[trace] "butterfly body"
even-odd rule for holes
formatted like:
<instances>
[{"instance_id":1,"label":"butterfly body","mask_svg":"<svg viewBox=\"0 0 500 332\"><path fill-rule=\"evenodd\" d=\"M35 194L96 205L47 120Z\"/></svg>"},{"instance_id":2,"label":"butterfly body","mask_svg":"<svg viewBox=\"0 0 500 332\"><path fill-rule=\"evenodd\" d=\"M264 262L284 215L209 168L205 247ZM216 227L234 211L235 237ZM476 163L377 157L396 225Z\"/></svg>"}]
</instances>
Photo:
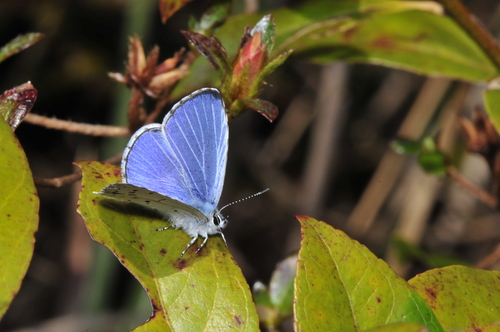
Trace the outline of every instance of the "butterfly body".
<instances>
[{"instance_id":1,"label":"butterfly body","mask_svg":"<svg viewBox=\"0 0 500 332\"><path fill-rule=\"evenodd\" d=\"M217 209L223 185L227 158L228 126L224 105L219 92L215 89L206 88L197 91L178 102L166 116L161 124L149 124L139 129L131 138L124 152L122 160L122 183L117 183L106 186L97 194L154 209L164 216L174 228L181 229L193 238L181 255L181 257L200 235L204 240L198 251L203 247L209 235L221 234L227 222Z\"/></svg>"}]
</instances>

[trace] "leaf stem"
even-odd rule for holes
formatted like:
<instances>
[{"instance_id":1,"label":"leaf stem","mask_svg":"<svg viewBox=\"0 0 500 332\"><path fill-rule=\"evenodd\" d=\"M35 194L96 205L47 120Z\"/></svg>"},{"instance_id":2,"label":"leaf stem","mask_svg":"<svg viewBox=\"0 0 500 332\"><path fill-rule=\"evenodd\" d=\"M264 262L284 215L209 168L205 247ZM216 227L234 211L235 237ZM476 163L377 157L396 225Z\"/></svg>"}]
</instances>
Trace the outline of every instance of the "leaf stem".
<instances>
[{"instance_id":1,"label":"leaf stem","mask_svg":"<svg viewBox=\"0 0 500 332\"><path fill-rule=\"evenodd\" d=\"M468 180L459 173L455 167L449 166L446 171L449 176L458 183L465 189L473 194L480 200L484 203L494 208L498 208L498 201L496 197L476 185Z\"/></svg>"},{"instance_id":2,"label":"leaf stem","mask_svg":"<svg viewBox=\"0 0 500 332\"><path fill-rule=\"evenodd\" d=\"M480 21L458 0L437 0L443 5L445 9L454 20L474 39L492 60L495 63L496 67L500 69L500 47L495 39Z\"/></svg>"}]
</instances>

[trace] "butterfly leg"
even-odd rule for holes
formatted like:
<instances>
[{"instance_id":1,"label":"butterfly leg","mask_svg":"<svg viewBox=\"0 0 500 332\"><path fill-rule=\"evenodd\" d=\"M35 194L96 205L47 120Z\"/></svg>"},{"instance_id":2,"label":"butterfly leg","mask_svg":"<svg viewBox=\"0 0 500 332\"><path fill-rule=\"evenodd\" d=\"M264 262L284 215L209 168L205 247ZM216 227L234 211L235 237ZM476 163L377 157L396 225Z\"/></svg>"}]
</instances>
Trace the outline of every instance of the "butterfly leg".
<instances>
[{"instance_id":1,"label":"butterfly leg","mask_svg":"<svg viewBox=\"0 0 500 332\"><path fill-rule=\"evenodd\" d=\"M179 260L182 257L189 248L191 246L194 244L198 237L198 236L194 237L193 237L191 241L188 244L185 249L180 255L178 258Z\"/></svg>"},{"instance_id":2,"label":"butterfly leg","mask_svg":"<svg viewBox=\"0 0 500 332\"><path fill-rule=\"evenodd\" d=\"M161 231L166 230L172 227L172 225L170 225L170 226L162 228L156 229L156 231Z\"/></svg>"},{"instance_id":3,"label":"butterfly leg","mask_svg":"<svg viewBox=\"0 0 500 332\"><path fill-rule=\"evenodd\" d=\"M218 234L222 235L221 236L226 246L226 248L228 248L226 240L223 233L222 232Z\"/></svg>"},{"instance_id":4,"label":"butterfly leg","mask_svg":"<svg viewBox=\"0 0 500 332\"><path fill-rule=\"evenodd\" d=\"M196 251L196 253L197 253L203 248L206 243L208 239L208 234L205 238L204 236L204 240L201 245Z\"/></svg>"}]
</instances>

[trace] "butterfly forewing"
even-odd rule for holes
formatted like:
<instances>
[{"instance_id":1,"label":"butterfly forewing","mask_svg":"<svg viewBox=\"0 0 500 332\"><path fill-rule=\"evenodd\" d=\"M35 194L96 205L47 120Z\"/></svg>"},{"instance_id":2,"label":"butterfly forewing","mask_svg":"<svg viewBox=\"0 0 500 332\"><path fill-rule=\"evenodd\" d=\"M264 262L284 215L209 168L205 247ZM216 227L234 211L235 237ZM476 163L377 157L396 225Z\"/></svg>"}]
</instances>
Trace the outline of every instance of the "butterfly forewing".
<instances>
[{"instance_id":1,"label":"butterfly forewing","mask_svg":"<svg viewBox=\"0 0 500 332\"><path fill-rule=\"evenodd\" d=\"M211 216L215 209L221 195L227 158L228 125L223 103L219 92L214 89L201 89L180 101L165 118L162 124L151 124L140 129L132 138L124 153L122 164L123 179L126 183L142 187L173 199L198 210L207 217Z\"/></svg>"}]
</instances>

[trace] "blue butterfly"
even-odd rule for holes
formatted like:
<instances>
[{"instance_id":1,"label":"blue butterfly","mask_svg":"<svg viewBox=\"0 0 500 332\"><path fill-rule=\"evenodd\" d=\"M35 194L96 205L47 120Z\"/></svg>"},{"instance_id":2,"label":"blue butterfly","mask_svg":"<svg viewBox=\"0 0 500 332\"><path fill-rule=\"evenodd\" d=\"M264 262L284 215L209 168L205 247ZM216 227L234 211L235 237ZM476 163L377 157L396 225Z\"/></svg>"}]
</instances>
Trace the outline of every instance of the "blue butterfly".
<instances>
[{"instance_id":1,"label":"blue butterfly","mask_svg":"<svg viewBox=\"0 0 500 332\"><path fill-rule=\"evenodd\" d=\"M180 100L165 117L162 124L149 124L139 129L131 138L122 157L122 183L117 183L106 186L98 194L155 209L167 218L171 225L160 230L172 227L185 231L192 239L179 257L180 259L200 235L204 240L197 252L206 244L209 235L220 234L225 242L222 231L228 222L217 209L223 186L227 159L228 141L228 121L223 101L218 90L210 88L203 88Z\"/></svg>"}]
</instances>

